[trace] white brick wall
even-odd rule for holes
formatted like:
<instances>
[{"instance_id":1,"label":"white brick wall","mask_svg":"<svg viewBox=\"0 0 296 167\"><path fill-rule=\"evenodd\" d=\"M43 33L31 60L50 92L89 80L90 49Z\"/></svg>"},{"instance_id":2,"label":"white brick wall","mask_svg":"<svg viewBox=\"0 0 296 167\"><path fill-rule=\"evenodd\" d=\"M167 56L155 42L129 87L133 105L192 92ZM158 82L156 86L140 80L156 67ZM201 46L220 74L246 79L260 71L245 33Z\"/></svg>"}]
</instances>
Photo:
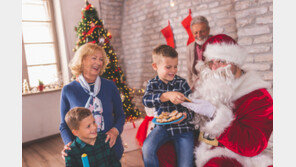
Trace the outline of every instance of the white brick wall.
<instances>
[{"instance_id":1,"label":"white brick wall","mask_svg":"<svg viewBox=\"0 0 296 167\"><path fill-rule=\"evenodd\" d=\"M251 58L250 64L246 65L251 68L258 71L264 79L272 84L273 78L273 67L272 69L273 61L273 50L272 46L273 42L273 21L272 0L250 0L236 0L234 4L236 16L238 33L238 40L239 44L247 48ZM272 95L272 88L268 90Z\"/></svg>"}]
</instances>

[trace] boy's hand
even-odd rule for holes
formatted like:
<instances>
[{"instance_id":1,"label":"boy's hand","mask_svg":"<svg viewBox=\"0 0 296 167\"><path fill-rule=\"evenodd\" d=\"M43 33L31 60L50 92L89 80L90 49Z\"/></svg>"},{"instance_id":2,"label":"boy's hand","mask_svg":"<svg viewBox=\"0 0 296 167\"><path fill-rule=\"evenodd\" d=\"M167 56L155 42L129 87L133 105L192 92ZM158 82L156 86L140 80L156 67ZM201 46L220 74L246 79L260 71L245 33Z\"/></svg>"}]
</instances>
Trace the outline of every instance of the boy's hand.
<instances>
[{"instance_id":1,"label":"boy's hand","mask_svg":"<svg viewBox=\"0 0 296 167\"><path fill-rule=\"evenodd\" d=\"M106 138L105 143L108 142L109 139L109 145L111 149L114 145L116 141L118 134L119 136L119 131L115 128L114 127L112 128L107 132L106 133L107 137Z\"/></svg>"},{"instance_id":2,"label":"boy's hand","mask_svg":"<svg viewBox=\"0 0 296 167\"><path fill-rule=\"evenodd\" d=\"M181 114L183 114L185 116L179 121L171 124L178 124L182 122L183 120L187 118L187 113L185 112Z\"/></svg>"},{"instance_id":3,"label":"boy's hand","mask_svg":"<svg viewBox=\"0 0 296 167\"><path fill-rule=\"evenodd\" d=\"M184 94L183 94L179 92L171 91L172 92L167 92L163 93L160 97L160 100L163 102L170 101L174 104L176 105L184 102L185 101L185 97Z\"/></svg>"},{"instance_id":4,"label":"boy's hand","mask_svg":"<svg viewBox=\"0 0 296 167\"><path fill-rule=\"evenodd\" d=\"M70 146L72 143L73 142L68 142L70 143L66 144L61 152L62 156L62 157L65 161L65 156L68 156L66 152L64 151L67 150L71 150Z\"/></svg>"}]
</instances>

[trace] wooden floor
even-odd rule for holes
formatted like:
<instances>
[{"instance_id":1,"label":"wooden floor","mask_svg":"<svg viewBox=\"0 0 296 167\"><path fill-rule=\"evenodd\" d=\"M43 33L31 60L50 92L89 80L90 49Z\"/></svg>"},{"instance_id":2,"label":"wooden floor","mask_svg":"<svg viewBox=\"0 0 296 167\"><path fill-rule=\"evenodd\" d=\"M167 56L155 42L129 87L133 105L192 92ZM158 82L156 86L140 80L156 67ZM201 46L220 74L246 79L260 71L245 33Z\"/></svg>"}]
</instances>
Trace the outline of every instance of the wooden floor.
<instances>
[{"instance_id":1,"label":"wooden floor","mask_svg":"<svg viewBox=\"0 0 296 167\"><path fill-rule=\"evenodd\" d=\"M30 144L25 144L22 148L22 167L64 167L65 163L61 156L61 150L63 147L63 143L60 136L56 135L57 136L50 137L44 140ZM124 154L121 160L122 167L144 167L144 166L140 150L137 150L125 153Z\"/></svg>"}]
</instances>

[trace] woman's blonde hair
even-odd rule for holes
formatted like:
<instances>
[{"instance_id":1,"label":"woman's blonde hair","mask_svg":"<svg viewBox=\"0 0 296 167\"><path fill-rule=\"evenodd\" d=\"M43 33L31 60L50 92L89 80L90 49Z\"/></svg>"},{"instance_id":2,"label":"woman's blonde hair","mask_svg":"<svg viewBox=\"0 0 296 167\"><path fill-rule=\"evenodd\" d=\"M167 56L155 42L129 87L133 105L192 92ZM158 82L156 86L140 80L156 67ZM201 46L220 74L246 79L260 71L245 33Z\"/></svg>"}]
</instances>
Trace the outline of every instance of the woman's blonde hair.
<instances>
[{"instance_id":1,"label":"woman's blonde hair","mask_svg":"<svg viewBox=\"0 0 296 167\"><path fill-rule=\"evenodd\" d=\"M82 45L75 53L74 57L72 59L69 64L69 68L70 68L73 75L75 75L75 77L77 77L83 72L82 69L82 62L83 60L86 56L95 54L99 52L101 52L103 57L103 65L101 69L100 70L99 75L102 75L108 63L108 61L106 53L104 49L96 44L91 43L87 43L87 44Z\"/></svg>"}]
</instances>

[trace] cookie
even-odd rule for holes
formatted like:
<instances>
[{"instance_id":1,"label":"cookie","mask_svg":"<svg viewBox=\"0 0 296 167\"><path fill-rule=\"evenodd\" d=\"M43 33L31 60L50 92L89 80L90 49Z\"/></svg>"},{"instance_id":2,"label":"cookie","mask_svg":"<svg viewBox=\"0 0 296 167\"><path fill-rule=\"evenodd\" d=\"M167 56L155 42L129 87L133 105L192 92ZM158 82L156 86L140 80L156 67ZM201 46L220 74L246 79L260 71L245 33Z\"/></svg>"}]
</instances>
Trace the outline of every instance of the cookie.
<instances>
[{"instance_id":1,"label":"cookie","mask_svg":"<svg viewBox=\"0 0 296 167\"><path fill-rule=\"evenodd\" d=\"M176 116L177 119L181 118L183 115L183 113L178 113Z\"/></svg>"},{"instance_id":2,"label":"cookie","mask_svg":"<svg viewBox=\"0 0 296 167\"><path fill-rule=\"evenodd\" d=\"M169 114L169 117L172 117L178 114L178 111L175 110L173 111Z\"/></svg>"},{"instance_id":3,"label":"cookie","mask_svg":"<svg viewBox=\"0 0 296 167\"><path fill-rule=\"evenodd\" d=\"M176 120L178 118L175 116L170 117L168 120L170 122Z\"/></svg>"},{"instance_id":4,"label":"cookie","mask_svg":"<svg viewBox=\"0 0 296 167\"><path fill-rule=\"evenodd\" d=\"M183 98L185 98L185 102L193 102L191 100L186 97Z\"/></svg>"}]
</instances>

